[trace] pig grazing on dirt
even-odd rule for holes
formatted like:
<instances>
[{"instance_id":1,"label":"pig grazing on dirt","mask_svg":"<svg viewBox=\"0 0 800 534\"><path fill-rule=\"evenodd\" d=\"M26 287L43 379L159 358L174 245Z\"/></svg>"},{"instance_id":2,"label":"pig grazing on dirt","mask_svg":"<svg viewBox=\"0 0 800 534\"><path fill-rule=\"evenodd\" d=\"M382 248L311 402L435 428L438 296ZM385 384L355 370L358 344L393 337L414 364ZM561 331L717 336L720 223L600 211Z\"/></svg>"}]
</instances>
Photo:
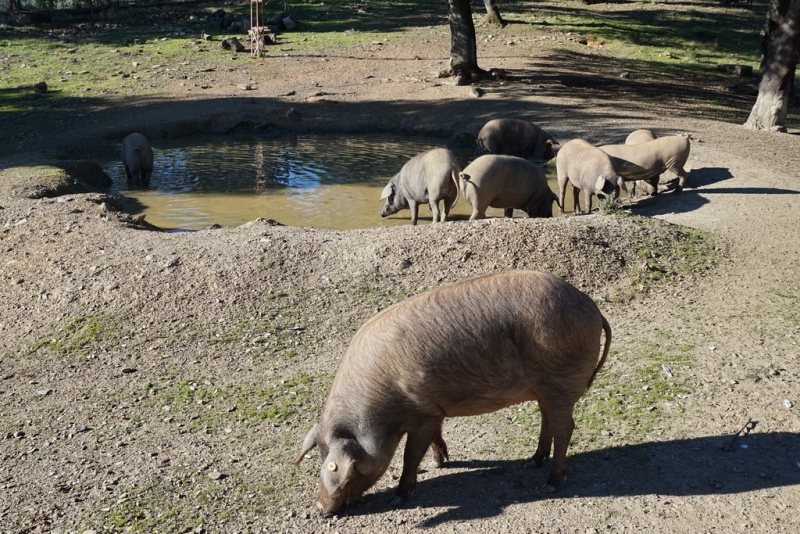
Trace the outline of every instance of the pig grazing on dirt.
<instances>
[{"instance_id":1,"label":"pig grazing on dirt","mask_svg":"<svg viewBox=\"0 0 800 534\"><path fill-rule=\"evenodd\" d=\"M145 186L149 185L150 180L153 168L153 152L147 139L143 134L137 133L132 133L124 139L121 147L120 156L128 178L134 185Z\"/></svg>"},{"instance_id":2,"label":"pig grazing on dirt","mask_svg":"<svg viewBox=\"0 0 800 534\"><path fill-rule=\"evenodd\" d=\"M552 158L554 154L553 147L558 144L551 135L532 122L516 119L495 119L486 123L480 131L477 138L478 145L485 151L491 154L515 155L522 157L531 157L548 160Z\"/></svg>"},{"instance_id":3,"label":"pig grazing on dirt","mask_svg":"<svg viewBox=\"0 0 800 534\"><path fill-rule=\"evenodd\" d=\"M580 214L579 191L583 191L585 204L587 209L586 213L590 213L592 208L592 195L608 195L615 193L619 196L620 187L627 191L624 182L615 170L610 158L606 153L580 138L565 143L559 151L556 162L559 191L559 202L560 212L564 213L564 205L567 183L572 183L574 191L574 212Z\"/></svg>"},{"instance_id":4,"label":"pig grazing on dirt","mask_svg":"<svg viewBox=\"0 0 800 534\"><path fill-rule=\"evenodd\" d=\"M679 193L684 187L687 177L684 166L689 157L690 147L690 139L686 136L671 136L659 138L635 145L606 145L599 148L611 156L616 170L627 181L641 180L647 182L656 187L659 175L668 169L679 177L679 183L674 192Z\"/></svg>"},{"instance_id":5,"label":"pig grazing on dirt","mask_svg":"<svg viewBox=\"0 0 800 534\"><path fill-rule=\"evenodd\" d=\"M449 149L437 148L425 152L411 158L389 182L382 192L381 199L387 199L380 213L382 218L407 208L411 209L411 225L417 225L419 203L428 203L431 209L433 222L445 222L451 208L455 206L458 196L458 177L461 167L455 155ZM445 202L441 214L438 204L441 199Z\"/></svg>"},{"instance_id":6,"label":"pig grazing on dirt","mask_svg":"<svg viewBox=\"0 0 800 534\"><path fill-rule=\"evenodd\" d=\"M435 464L441 465L449 456L442 435L442 422L447 417L479 415L526 401L537 401L543 416L538 446L531 460L537 467L554 449L552 467L544 490L556 491L566 474L566 452L574 427L573 406L588 388L605 361L611 341L611 327L590 298L554 275L529 271L516 271L477 277L418 295L395 305L372 317L356 332L339 367L321 417L305 438L296 465L316 446L320 448L322 460L318 505L326 516L359 499L386 471L403 435L407 435L402 474L392 503L404 502L415 489L418 466L431 446ZM601 355L601 334L606 336Z\"/></svg>"},{"instance_id":7,"label":"pig grazing on dirt","mask_svg":"<svg viewBox=\"0 0 800 534\"><path fill-rule=\"evenodd\" d=\"M487 207L502 208L506 217L512 217L514 208L523 210L531 217L552 217L552 202L557 200L556 195L549 189L545 175L540 167L522 158L511 156L483 155L475 160L459 175L462 192L473 208L470 220L485 218Z\"/></svg>"}]
</instances>

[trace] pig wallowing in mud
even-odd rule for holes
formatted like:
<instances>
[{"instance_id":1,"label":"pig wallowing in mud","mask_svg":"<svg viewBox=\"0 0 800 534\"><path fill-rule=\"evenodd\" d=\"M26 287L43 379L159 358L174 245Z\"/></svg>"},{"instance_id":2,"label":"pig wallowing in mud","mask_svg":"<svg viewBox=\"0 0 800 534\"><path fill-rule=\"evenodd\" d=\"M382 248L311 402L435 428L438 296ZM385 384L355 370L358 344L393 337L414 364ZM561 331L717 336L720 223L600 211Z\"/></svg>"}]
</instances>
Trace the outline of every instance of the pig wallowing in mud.
<instances>
[{"instance_id":1,"label":"pig wallowing in mud","mask_svg":"<svg viewBox=\"0 0 800 534\"><path fill-rule=\"evenodd\" d=\"M430 291L397 304L372 317L356 332L339 367L321 417L304 440L296 465L315 447L320 448L322 460L318 507L329 516L356 500L380 478L387 469L403 435L407 435L402 474L392 503L404 502L415 489L418 468L428 448L432 448L435 465L442 465L449 455L441 432L445 417L480 415L526 401L538 401L543 420L533 462L537 466L554 451L552 467L544 490L556 491L565 476L567 448L574 428L573 407L592 382L607 356L611 340L611 328L590 297L553 275L528 270L480 276Z\"/></svg>"}]
</instances>

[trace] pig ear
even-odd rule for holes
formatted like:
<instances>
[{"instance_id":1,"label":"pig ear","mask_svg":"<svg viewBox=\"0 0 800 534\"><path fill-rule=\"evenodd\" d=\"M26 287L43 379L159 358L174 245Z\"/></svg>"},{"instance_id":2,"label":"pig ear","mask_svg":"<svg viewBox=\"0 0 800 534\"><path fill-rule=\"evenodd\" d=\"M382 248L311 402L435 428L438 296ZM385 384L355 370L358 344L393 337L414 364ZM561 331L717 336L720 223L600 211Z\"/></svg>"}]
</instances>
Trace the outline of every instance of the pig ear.
<instances>
[{"instance_id":1,"label":"pig ear","mask_svg":"<svg viewBox=\"0 0 800 534\"><path fill-rule=\"evenodd\" d=\"M625 193L628 193L628 191L625 181L622 177L618 177L618 184Z\"/></svg>"},{"instance_id":2,"label":"pig ear","mask_svg":"<svg viewBox=\"0 0 800 534\"><path fill-rule=\"evenodd\" d=\"M301 452L299 453L294 462L295 465L299 465L305 455L317 445L318 435L318 424L315 424L313 428L309 432L306 437L303 443Z\"/></svg>"},{"instance_id":3,"label":"pig ear","mask_svg":"<svg viewBox=\"0 0 800 534\"><path fill-rule=\"evenodd\" d=\"M598 191L602 191L605 184L605 179L602 175L598 177L595 185L595 189Z\"/></svg>"},{"instance_id":4,"label":"pig ear","mask_svg":"<svg viewBox=\"0 0 800 534\"><path fill-rule=\"evenodd\" d=\"M382 191L380 199L382 200L388 197L392 194L393 190L393 186L394 187L392 183L388 183Z\"/></svg>"}]
</instances>

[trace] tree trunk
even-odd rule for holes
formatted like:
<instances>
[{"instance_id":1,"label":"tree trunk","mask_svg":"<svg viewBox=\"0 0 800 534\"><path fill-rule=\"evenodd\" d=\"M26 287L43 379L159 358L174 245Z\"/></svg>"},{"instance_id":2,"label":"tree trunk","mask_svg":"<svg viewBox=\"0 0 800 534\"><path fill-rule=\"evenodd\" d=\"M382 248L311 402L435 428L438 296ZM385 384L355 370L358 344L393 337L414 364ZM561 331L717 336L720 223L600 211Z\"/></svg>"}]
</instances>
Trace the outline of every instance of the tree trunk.
<instances>
[{"instance_id":1,"label":"tree trunk","mask_svg":"<svg viewBox=\"0 0 800 534\"><path fill-rule=\"evenodd\" d=\"M471 9L470 0L449 0L449 18L451 33L451 54L449 68L445 73L457 77L457 85L468 85L476 78L488 77L489 73L479 68L477 62L477 49L475 31Z\"/></svg>"},{"instance_id":2,"label":"tree trunk","mask_svg":"<svg viewBox=\"0 0 800 534\"><path fill-rule=\"evenodd\" d=\"M484 4L486 9L487 14L484 20L485 23L491 25L496 25L505 26L505 23L500 14L499 10L497 6L497 0L484 0Z\"/></svg>"},{"instance_id":3,"label":"tree trunk","mask_svg":"<svg viewBox=\"0 0 800 534\"><path fill-rule=\"evenodd\" d=\"M749 129L775 131L786 131L785 121L787 117L789 97L792 91L800 46L800 0L771 0L765 34L764 54L760 71L759 94L748 119L744 126Z\"/></svg>"}]
</instances>

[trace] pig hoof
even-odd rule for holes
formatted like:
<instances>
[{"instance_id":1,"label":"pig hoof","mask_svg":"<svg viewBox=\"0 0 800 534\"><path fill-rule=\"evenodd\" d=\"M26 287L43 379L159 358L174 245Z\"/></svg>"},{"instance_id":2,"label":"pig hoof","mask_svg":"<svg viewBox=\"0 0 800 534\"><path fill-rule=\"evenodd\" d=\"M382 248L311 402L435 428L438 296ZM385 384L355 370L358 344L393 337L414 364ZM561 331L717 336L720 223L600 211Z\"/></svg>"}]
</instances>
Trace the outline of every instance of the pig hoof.
<instances>
[{"instance_id":1,"label":"pig hoof","mask_svg":"<svg viewBox=\"0 0 800 534\"><path fill-rule=\"evenodd\" d=\"M541 491L544 493L555 493L558 489L549 484L545 484L542 488Z\"/></svg>"},{"instance_id":2,"label":"pig hoof","mask_svg":"<svg viewBox=\"0 0 800 534\"><path fill-rule=\"evenodd\" d=\"M390 502L390 505L395 506L397 506L401 504L406 500L398 495L395 495Z\"/></svg>"},{"instance_id":3,"label":"pig hoof","mask_svg":"<svg viewBox=\"0 0 800 534\"><path fill-rule=\"evenodd\" d=\"M440 468L444 465L444 461L436 460L431 460L430 464L429 465L434 468Z\"/></svg>"}]
</instances>

